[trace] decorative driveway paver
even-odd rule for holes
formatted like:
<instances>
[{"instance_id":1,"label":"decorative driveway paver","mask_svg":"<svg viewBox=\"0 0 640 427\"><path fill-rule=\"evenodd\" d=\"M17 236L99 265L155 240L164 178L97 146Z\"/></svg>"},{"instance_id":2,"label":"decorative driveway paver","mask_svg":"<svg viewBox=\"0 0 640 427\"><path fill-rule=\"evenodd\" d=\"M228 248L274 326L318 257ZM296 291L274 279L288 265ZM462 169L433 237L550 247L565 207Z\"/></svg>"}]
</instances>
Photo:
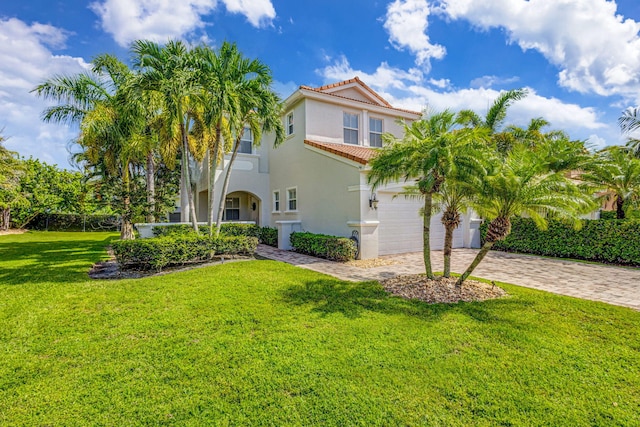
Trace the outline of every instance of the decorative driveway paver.
<instances>
[{"instance_id":1,"label":"decorative driveway paver","mask_svg":"<svg viewBox=\"0 0 640 427\"><path fill-rule=\"evenodd\" d=\"M559 294L624 306L640 310L640 269L610 266L534 256L491 251L473 273L474 276L547 291ZM424 272L422 253L413 253L382 257L393 259L396 264L367 268L357 267L312 257L259 244L257 254L266 258L277 260L351 281L381 280L403 274L416 274ZM455 249L452 256L452 271L461 272L466 268L478 251L473 249ZM442 251L432 251L432 261L437 271L442 265Z\"/></svg>"}]
</instances>

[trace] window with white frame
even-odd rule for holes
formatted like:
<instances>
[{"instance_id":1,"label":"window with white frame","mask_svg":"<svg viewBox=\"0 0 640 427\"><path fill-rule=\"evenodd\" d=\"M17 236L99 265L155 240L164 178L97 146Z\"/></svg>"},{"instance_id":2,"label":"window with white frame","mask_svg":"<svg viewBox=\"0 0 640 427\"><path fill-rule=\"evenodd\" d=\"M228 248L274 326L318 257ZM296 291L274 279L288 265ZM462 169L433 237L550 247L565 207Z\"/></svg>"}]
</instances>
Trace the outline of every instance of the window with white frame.
<instances>
[{"instance_id":1,"label":"window with white frame","mask_svg":"<svg viewBox=\"0 0 640 427\"><path fill-rule=\"evenodd\" d=\"M369 117L369 145L372 147L382 147L382 123L383 123L382 119L375 118Z\"/></svg>"},{"instance_id":2,"label":"window with white frame","mask_svg":"<svg viewBox=\"0 0 640 427\"><path fill-rule=\"evenodd\" d=\"M253 140L253 136L250 128L245 127L242 136L240 140L239 153L250 154L252 153Z\"/></svg>"},{"instance_id":3,"label":"window with white frame","mask_svg":"<svg viewBox=\"0 0 640 427\"><path fill-rule=\"evenodd\" d=\"M226 221L236 221L240 219L240 197L227 197L225 201L225 208L224 217Z\"/></svg>"},{"instance_id":4,"label":"window with white frame","mask_svg":"<svg viewBox=\"0 0 640 427\"><path fill-rule=\"evenodd\" d=\"M280 212L280 192L281 191L277 190L273 192L273 211L276 212Z\"/></svg>"},{"instance_id":5,"label":"window with white frame","mask_svg":"<svg viewBox=\"0 0 640 427\"><path fill-rule=\"evenodd\" d=\"M345 112L343 114L344 142L344 143L353 144L359 144L358 132L359 116L356 114Z\"/></svg>"},{"instance_id":6,"label":"window with white frame","mask_svg":"<svg viewBox=\"0 0 640 427\"><path fill-rule=\"evenodd\" d=\"M287 191L287 210L290 211L296 211L297 209L297 188L295 187L293 188L288 188Z\"/></svg>"},{"instance_id":7,"label":"window with white frame","mask_svg":"<svg viewBox=\"0 0 640 427\"><path fill-rule=\"evenodd\" d=\"M291 112L287 114L286 119L286 134L291 136L294 132L294 121L293 112Z\"/></svg>"}]
</instances>

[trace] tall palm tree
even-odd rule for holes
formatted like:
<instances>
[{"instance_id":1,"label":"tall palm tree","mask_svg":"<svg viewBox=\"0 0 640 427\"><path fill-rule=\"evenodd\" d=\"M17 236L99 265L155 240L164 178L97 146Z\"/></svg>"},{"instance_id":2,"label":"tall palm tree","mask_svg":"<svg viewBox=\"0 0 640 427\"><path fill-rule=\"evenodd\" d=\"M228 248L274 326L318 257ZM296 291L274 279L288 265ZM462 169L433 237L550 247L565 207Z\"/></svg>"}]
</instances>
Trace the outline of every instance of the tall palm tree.
<instances>
[{"instance_id":1,"label":"tall palm tree","mask_svg":"<svg viewBox=\"0 0 640 427\"><path fill-rule=\"evenodd\" d=\"M544 230L547 226L547 219L550 215L556 218L572 220L576 226L581 225L579 216L594 208L595 204L589 192L582 189L565 175L564 171L553 171L548 158L539 150L533 150L526 144L518 143L507 153L505 157L494 162L491 170L483 182L481 190L473 200L472 207L484 218L490 220L484 244L473 261L455 284L460 287L496 242L505 238L511 232L511 217L518 215L531 217L538 227ZM550 140L546 142L553 145L555 140Z\"/></svg>"},{"instance_id":2,"label":"tall palm tree","mask_svg":"<svg viewBox=\"0 0 640 427\"><path fill-rule=\"evenodd\" d=\"M267 86L256 81L252 93L247 93L242 98L240 105L240 114L232 125L232 133L235 133L234 145L226 171L221 192L216 223L216 235L219 235L222 223L224 207L230 177L233 165L239 151L242 136L246 127L251 133L254 146L259 146L263 132L271 132L275 135L273 144L276 148L284 139L285 135L283 123L280 116L281 110L280 100L277 95Z\"/></svg>"},{"instance_id":3,"label":"tall palm tree","mask_svg":"<svg viewBox=\"0 0 640 427\"><path fill-rule=\"evenodd\" d=\"M430 226L433 209L433 195L440 192L445 179L458 168L473 168L480 160L470 152L462 148L477 140L484 132L468 128L453 130L457 124L454 113L447 110L425 117L408 125L404 124L404 135L401 140L390 135L385 135L385 145L377 156L370 161L371 168L368 179L373 188L393 182L414 180L417 191L425 202L422 210L423 220L423 258L426 274L429 279L434 279L430 256Z\"/></svg>"},{"instance_id":4,"label":"tall palm tree","mask_svg":"<svg viewBox=\"0 0 640 427\"><path fill-rule=\"evenodd\" d=\"M162 46L154 42L146 40L137 40L132 45L131 50L134 56L134 65L140 72L139 86L144 90L150 90L158 93L162 99L164 116L166 121L164 144L174 144L177 138L180 142L181 160L181 175L182 181L181 192L187 195L187 202L193 227L197 232L198 228L194 200L189 171L189 155L190 151L189 132L189 127L191 123L189 116L190 103L192 108L200 88L197 78L197 71L194 54L183 42L173 40Z\"/></svg>"},{"instance_id":5,"label":"tall palm tree","mask_svg":"<svg viewBox=\"0 0 640 427\"><path fill-rule=\"evenodd\" d=\"M36 87L33 91L40 96L60 103L46 109L43 114L43 120L47 122L77 123L80 127L80 134L77 141L84 151L82 158L90 162L89 167L99 170L104 177L111 175L122 180L122 216L121 239L132 239L134 235L131 213L130 174L132 163L139 156L131 142L139 135L142 115L141 104L132 97L127 89L134 77L130 69L123 63L111 55L101 55L94 62L92 72L69 76L55 76Z\"/></svg>"},{"instance_id":6,"label":"tall palm tree","mask_svg":"<svg viewBox=\"0 0 640 427\"><path fill-rule=\"evenodd\" d=\"M640 204L640 159L633 156L631 152L624 147L616 146L612 146L600 151L597 155L597 161L590 165L587 169L580 177L581 180L592 184L606 192L604 196L608 194L615 196L616 210L616 217L619 219L624 219L629 208L638 207Z\"/></svg>"},{"instance_id":7,"label":"tall palm tree","mask_svg":"<svg viewBox=\"0 0 640 427\"><path fill-rule=\"evenodd\" d=\"M273 104L274 95L270 87L272 80L271 72L267 66L257 59L250 60L242 55L235 44L225 41L217 51L205 46L195 49L202 88L201 101L204 107L204 123L211 129L214 136L208 149L209 187L209 223L213 232L214 218L216 225L216 233L219 233L223 214L226 188L224 188L219 200L217 217L215 219L215 191L216 171L226 152L232 151L231 165L235 159L239 140L242 136L245 126L261 120L265 125L279 121L267 116L276 113L277 102ZM228 167L225 180L227 186L231 167ZM254 126L254 141L261 133L255 132L258 128ZM281 135L277 135L276 144L281 141Z\"/></svg>"}]
</instances>

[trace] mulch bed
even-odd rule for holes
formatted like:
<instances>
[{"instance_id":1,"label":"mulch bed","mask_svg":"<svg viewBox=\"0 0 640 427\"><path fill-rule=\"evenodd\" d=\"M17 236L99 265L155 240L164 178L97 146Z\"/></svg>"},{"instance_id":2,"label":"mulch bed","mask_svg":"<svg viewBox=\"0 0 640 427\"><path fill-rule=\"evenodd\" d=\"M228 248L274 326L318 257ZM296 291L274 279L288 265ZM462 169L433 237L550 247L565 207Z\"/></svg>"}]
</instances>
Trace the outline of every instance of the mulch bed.
<instances>
[{"instance_id":1,"label":"mulch bed","mask_svg":"<svg viewBox=\"0 0 640 427\"><path fill-rule=\"evenodd\" d=\"M495 285L473 280L466 280L459 289L455 287L456 278L444 278L440 277L435 280L430 280L424 275L400 275L380 282L386 291L394 295L400 296L409 299L417 299L429 303L450 303L478 301L500 298L508 295L503 289Z\"/></svg>"}]
</instances>

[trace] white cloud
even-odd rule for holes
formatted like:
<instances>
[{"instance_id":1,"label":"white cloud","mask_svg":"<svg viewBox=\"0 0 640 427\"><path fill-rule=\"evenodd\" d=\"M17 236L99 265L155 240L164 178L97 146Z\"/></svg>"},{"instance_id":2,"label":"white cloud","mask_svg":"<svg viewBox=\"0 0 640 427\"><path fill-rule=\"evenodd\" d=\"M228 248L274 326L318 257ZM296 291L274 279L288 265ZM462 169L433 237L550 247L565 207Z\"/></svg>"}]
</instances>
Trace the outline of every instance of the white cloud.
<instances>
[{"instance_id":1,"label":"white cloud","mask_svg":"<svg viewBox=\"0 0 640 427\"><path fill-rule=\"evenodd\" d=\"M515 76L514 77L504 78L496 76L485 76L487 75L473 79L470 83L470 86L474 88L490 88L494 86L501 85L510 85L515 83L519 81L519 77Z\"/></svg>"},{"instance_id":2,"label":"white cloud","mask_svg":"<svg viewBox=\"0 0 640 427\"><path fill-rule=\"evenodd\" d=\"M165 42L171 38L179 38L205 26L202 17L212 12L218 5L217 0L101 0L91 4L91 9L100 17L103 30L112 35L117 43L125 47L137 39L148 39L160 42ZM275 10L270 0L221 0L226 6L227 11L244 15L251 24L257 27L270 23L275 16Z\"/></svg>"},{"instance_id":3,"label":"white cloud","mask_svg":"<svg viewBox=\"0 0 640 427\"><path fill-rule=\"evenodd\" d=\"M423 72L413 69L408 72L383 63L372 73L353 69L346 58L342 58L334 64L317 71L324 79L326 83L349 79L357 75L368 85L396 107L417 111L421 111L426 107L438 110L449 109L455 111L470 109L484 116L492 102L499 96L500 91L488 88L444 89L428 85ZM543 117L551 123L551 128L565 130L572 137L578 139L587 139L589 135L597 133L610 136L620 132L599 120L599 111L594 108L564 102L556 98L549 98L538 95L534 89L528 88L529 96L511 105L506 123L525 127L532 118Z\"/></svg>"},{"instance_id":4,"label":"white cloud","mask_svg":"<svg viewBox=\"0 0 640 427\"><path fill-rule=\"evenodd\" d=\"M432 44L427 33L428 23L428 18L430 14L430 8L427 0L396 0L388 6L384 27L389 32L389 40L393 46L400 50L406 48L416 56L416 64L424 67L428 70L430 66L430 59L441 59L446 55L446 50L442 45Z\"/></svg>"},{"instance_id":5,"label":"white cloud","mask_svg":"<svg viewBox=\"0 0 640 427\"><path fill-rule=\"evenodd\" d=\"M39 117L48 104L30 92L34 87L50 76L57 74L74 74L86 70L88 65L83 59L62 55L54 55L50 49L64 46L68 33L53 26L36 23L29 25L17 19L0 20L0 128L4 127L4 136L9 138L5 145L9 149L27 157L32 156L62 167L69 167L66 143L76 136L76 131L66 126L53 124L44 124Z\"/></svg>"},{"instance_id":6,"label":"white cloud","mask_svg":"<svg viewBox=\"0 0 640 427\"><path fill-rule=\"evenodd\" d=\"M245 15L251 24L256 27L260 27L266 23L270 23L276 16L275 10L270 0L223 0L228 11L232 13L239 13Z\"/></svg>"},{"instance_id":7,"label":"white cloud","mask_svg":"<svg viewBox=\"0 0 640 427\"><path fill-rule=\"evenodd\" d=\"M597 0L440 0L439 12L452 19L463 19L482 30L497 28L505 29L511 43L516 43L524 50L537 50L551 63L559 67L558 81L561 86L583 93L589 92L604 96L615 95L636 96L640 88L640 36L640 23L616 14L616 5L615 1Z\"/></svg>"}]
</instances>

